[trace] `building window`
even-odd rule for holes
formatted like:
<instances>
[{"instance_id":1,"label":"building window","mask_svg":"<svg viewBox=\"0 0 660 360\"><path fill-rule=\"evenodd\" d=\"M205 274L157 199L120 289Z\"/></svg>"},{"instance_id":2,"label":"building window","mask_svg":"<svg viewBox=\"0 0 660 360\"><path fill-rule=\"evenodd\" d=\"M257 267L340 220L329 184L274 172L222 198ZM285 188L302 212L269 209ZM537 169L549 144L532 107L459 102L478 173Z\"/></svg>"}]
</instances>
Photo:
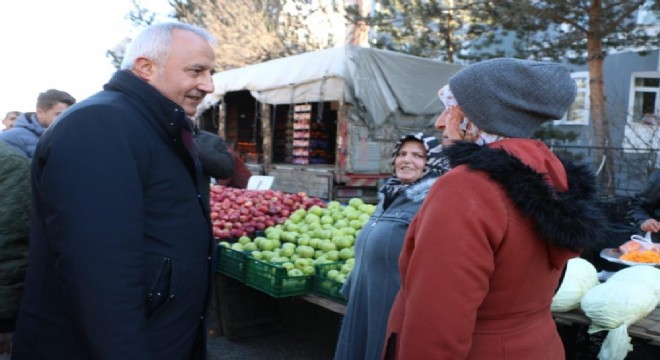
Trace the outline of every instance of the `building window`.
<instances>
[{"instance_id":1,"label":"building window","mask_svg":"<svg viewBox=\"0 0 660 360\"><path fill-rule=\"evenodd\" d=\"M589 77L588 72L575 72L570 75L575 80L577 87L577 93L576 98L569 110L562 119L555 121L555 124L560 125L587 125L589 122Z\"/></svg>"},{"instance_id":2,"label":"building window","mask_svg":"<svg viewBox=\"0 0 660 360\"><path fill-rule=\"evenodd\" d=\"M630 110L628 121L632 123L651 125L660 125L660 72L655 72L651 73L632 73Z\"/></svg>"}]
</instances>

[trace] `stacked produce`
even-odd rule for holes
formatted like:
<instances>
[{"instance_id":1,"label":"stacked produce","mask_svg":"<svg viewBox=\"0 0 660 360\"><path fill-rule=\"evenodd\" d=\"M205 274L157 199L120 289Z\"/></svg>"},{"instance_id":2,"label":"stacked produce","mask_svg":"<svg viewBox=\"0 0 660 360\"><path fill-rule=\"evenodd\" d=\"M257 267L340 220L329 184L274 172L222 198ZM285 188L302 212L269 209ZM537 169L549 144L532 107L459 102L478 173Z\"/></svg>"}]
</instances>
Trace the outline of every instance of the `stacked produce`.
<instances>
[{"instance_id":1,"label":"stacked produce","mask_svg":"<svg viewBox=\"0 0 660 360\"><path fill-rule=\"evenodd\" d=\"M551 309L554 312L567 312L579 307L583 295L591 288L599 284L597 269L589 262L581 258L574 258L568 261L566 273L560 287L552 300Z\"/></svg>"},{"instance_id":2,"label":"stacked produce","mask_svg":"<svg viewBox=\"0 0 660 360\"><path fill-rule=\"evenodd\" d=\"M587 291L581 301L581 306L586 316L592 320L589 329L589 333L610 330L602 345L599 355L599 360L620 360L625 358L628 352L632 349L631 340L627 332L627 327L644 318L654 310L660 302L660 270L651 266L640 265L627 268L619 271L602 284L596 286Z\"/></svg>"},{"instance_id":3,"label":"stacked produce","mask_svg":"<svg viewBox=\"0 0 660 360\"><path fill-rule=\"evenodd\" d=\"M217 185L212 185L210 195L211 216L214 237L222 240L238 238L242 236L253 236L255 232L282 223L295 211L299 209L305 210L315 205L324 207L324 202L318 198L309 196L303 192L292 194L274 190L250 190L233 188Z\"/></svg>"},{"instance_id":4,"label":"stacked produce","mask_svg":"<svg viewBox=\"0 0 660 360\"><path fill-rule=\"evenodd\" d=\"M345 261L354 258L354 243L358 233L375 210L375 205L365 204L360 198L352 198L346 207L335 201L330 201L325 208L317 204L313 205L307 210L301 208L293 212L283 223L271 226L264 230L265 236L258 236L253 239L247 236L240 237L236 243L231 244L225 241L219 243L238 251L250 251L249 256L287 269L289 276L311 275L315 273L315 265L325 264L340 261L346 262L340 272L329 274L333 279L339 282L345 281L345 277L352 268L353 260Z\"/></svg>"}]
</instances>

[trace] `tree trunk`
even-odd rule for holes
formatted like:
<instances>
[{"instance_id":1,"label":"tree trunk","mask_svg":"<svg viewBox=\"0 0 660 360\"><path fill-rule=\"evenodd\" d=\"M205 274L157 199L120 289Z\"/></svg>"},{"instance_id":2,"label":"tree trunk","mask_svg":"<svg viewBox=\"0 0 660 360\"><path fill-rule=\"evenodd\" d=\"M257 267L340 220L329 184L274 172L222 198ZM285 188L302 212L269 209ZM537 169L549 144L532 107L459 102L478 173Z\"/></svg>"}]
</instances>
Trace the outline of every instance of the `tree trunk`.
<instances>
[{"instance_id":1,"label":"tree trunk","mask_svg":"<svg viewBox=\"0 0 660 360\"><path fill-rule=\"evenodd\" d=\"M614 194L615 184L615 180L613 154L611 150L610 130L609 122L605 113L605 100L603 70L604 54L600 31L602 27L601 10L601 0L592 0L591 3L589 20L590 24L589 29L592 30L587 33L587 43L588 65L590 84L590 106L591 120L593 124L596 150L596 165L600 171L599 176L600 182L604 193L610 195Z\"/></svg>"}]
</instances>

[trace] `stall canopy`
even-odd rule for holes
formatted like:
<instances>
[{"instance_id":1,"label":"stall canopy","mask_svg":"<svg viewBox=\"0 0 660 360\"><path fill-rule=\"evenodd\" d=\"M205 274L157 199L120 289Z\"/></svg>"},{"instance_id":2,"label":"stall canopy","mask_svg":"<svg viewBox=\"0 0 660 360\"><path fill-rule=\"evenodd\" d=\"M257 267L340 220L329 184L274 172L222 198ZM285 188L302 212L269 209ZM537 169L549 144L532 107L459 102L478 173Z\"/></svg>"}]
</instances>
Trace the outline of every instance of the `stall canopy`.
<instances>
[{"instance_id":1,"label":"stall canopy","mask_svg":"<svg viewBox=\"0 0 660 360\"><path fill-rule=\"evenodd\" d=\"M344 46L277 59L258 64L221 72L214 75L215 92L208 95L200 106L200 112L214 105L228 92L247 90L260 102L273 105L328 101L343 101L351 104L370 125L381 125L394 118L407 117L425 117L441 113L442 105L437 96L437 90L447 82L448 78L459 70L461 66L389 51L351 46Z\"/></svg>"}]
</instances>

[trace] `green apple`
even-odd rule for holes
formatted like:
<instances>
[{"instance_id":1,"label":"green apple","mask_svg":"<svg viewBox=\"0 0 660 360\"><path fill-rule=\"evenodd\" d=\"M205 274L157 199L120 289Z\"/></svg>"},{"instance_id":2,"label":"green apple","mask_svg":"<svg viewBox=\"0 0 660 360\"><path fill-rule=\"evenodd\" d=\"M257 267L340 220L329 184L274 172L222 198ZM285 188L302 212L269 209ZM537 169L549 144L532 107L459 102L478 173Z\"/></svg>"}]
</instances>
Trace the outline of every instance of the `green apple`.
<instances>
[{"instance_id":1,"label":"green apple","mask_svg":"<svg viewBox=\"0 0 660 360\"><path fill-rule=\"evenodd\" d=\"M283 263L280 265L288 271L294 269L295 267L293 263L289 261Z\"/></svg>"},{"instance_id":2,"label":"green apple","mask_svg":"<svg viewBox=\"0 0 660 360\"><path fill-rule=\"evenodd\" d=\"M220 243L219 241L219 245L220 245L227 248L231 248L231 244L229 242L225 241L221 241Z\"/></svg>"},{"instance_id":3,"label":"green apple","mask_svg":"<svg viewBox=\"0 0 660 360\"><path fill-rule=\"evenodd\" d=\"M335 280L335 279L340 273L339 271L335 269L331 269L326 273L326 277L331 280Z\"/></svg>"},{"instance_id":4,"label":"green apple","mask_svg":"<svg viewBox=\"0 0 660 360\"><path fill-rule=\"evenodd\" d=\"M273 240L279 240L282 235L282 230L274 230L266 234L266 239Z\"/></svg>"},{"instance_id":5,"label":"green apple","mask_svg":"<svg viewBox=\"0 0 660 360\"><path fill-rule=\"evenodd\" d=\"M292 213L293 214L291 215L296 214L302 217L303 218L307 215L307 211L304 209L298 209Z\"/></svg>"},{"instance_id":6,"label":"green apple","mask_svg":"<svg viewBox=\"0 0 660 360\"><path fill-rule=\"evenodd\" d=\"M302 236L297 239L297 241L298 247L303 246L308 246L310 243L311 239L307 237L302 237Z\"/></svg>"},{"instance_id":7,"label":"green apple","mask_svg":"<svg viewBox=\"0 0 660 360\"><path fill-rule=\"evenodd\" d=\"M338 261L339 259L339 251L337 250L332 250L325 253L326 258L331 261ZM334 243L333 244L334 246Z\"/></svg>"},{"instance_id":8,"label":"green apple","mask_svg":"<svg viewBox=\"0 0 660 360\"><path fill-rule=\"evenodd\" d=\"M256 243L252 242L250 242L243 245L244 252L245 251L254 251L258 249Z\"/></svg>"},{"instance_id":9,"label":"green apple","mask_svg":"<svg viewBox=\"0 0 660 360\"><path fill-rule=\"evenodd\" d=\"M350 248L344 248L339 251L339 258L343 260L346 260L354 257L354 250L353 250Z\"/></svg>"},{"instance_id":10,"label":"green apple","mask_svg":"<svg viewBox=\"0 0 660 360\"><path fill-rule=\"evenodd\" d=\"M338 220L334 223L335 228L337 228L341 229L349 226L349 222L343 218Z\"/></svg>"},{"instance_id":11,"label":"green apple","mask_svg":"<svg viewBox=\"0 0 660 360\"><path fill-rule=\"evenodd\" d=\"M252 241L249 237L245 236L240 236L238 240L238 242L244 245L251 242Z\"/></svg>"},{"instance_id":12,"label":"green apple","mask_svg":"<svg viewBox=\"0 0 660 360\"><path fill-rule=\"evenodd\" d=\"M263 251L270 251L274 250L277 246L276 247L276 242L271 240L265 239L266 240L262 240L258 245L259 249Z\"/></svg>"},{"instance_id":13,"label":"green apple","mask_svg":"<svg viewBox=\"0 0 660 360\"><path fill-rule=\"evenodd\" d=\"M303 216L300 214L295 212L289 216L288 220L289 220L294 223L298 224L299 223L303 220Z\"/></svg>"},{"instance_id":14,"label":"green apple","mask_svg":"<svg viewBox=\"0 0 660 360\"><path fill-rule=\"evenodd\" d=\"M349 205L355 208L355 209L359 209L359 206L364 204L364 201L360 198L350 198L348 204Z\"/></svg>"},{"instance_id":15,"label":"green apple","mask_svg":"<svg viewBox=\"0 0 660 360\"><path fill-rule=\"evenodd\" d=\"M323 255L325 253L321 250L315 250L314 257L316 259Z\"/></svg>"},{"instance_id":16,"label":"green apple","mask_svg":"<svg viewBox=\"0 0 660 360\"><path fill-rule=\"evenodd\" d=\"M320 217L324 215L327 210L317 205L313 205L312 207L308 209L308 214L310 213L316 215Z\"/></svg>"},{"instance_id":17,"label":"green apple","mask_svg":"<svg viewBox=\"0 0 660 360\"><path fill-rule=\"evenodd\" d=\"M231 245L231 249L238 251L244 251L243 244L237 242L232 244Z\"/></svg>"},{"instance_id":18,"label":"green apple","mask_svg":"<svg viewBox=\"0 0 660 360\"><path fill-rule=\"evenodd\" d=\"M276 256L276 254L272 251L267 250L265 251L261 251L262 256L262 260L266 261L270 261L272 258Z\"/></svg>"},{"instance_id":19,"label":"green apple","mask_svg":"<svg viewBox=\"0 0 660 360\"><path fill-rule=\"evenodd\" d=\"M315 269L314 266L308 265L306 266L305 266L301 269L304 275L312 275L315 273Z\"/></svg>"},{"instance_id":20,"label":"green apple","mask_svg":"<svg viewBox=\"0 0 660 360\"><path fill-rule=\"evenodd\" d=\"M371 216L368 214L363 212L359 215L358 220L363 221L361 222L365 223L369 220Z\"/></svg>"},{"instance_id":21,"label":"green apple","mask_svg":"<svg viewBox=\"0 0 660 360\"><path fill-rule=\"evenodd\" d=\"M294 266L299 269L301 269L305 267L306 266L312 265L314 263L309 259L301 258L294 260Z\"/></svg>"},{"instance_id":22,"label":"green apple","mask_svg":"<svg viewBox=\"0 0 660 360\"><path fill-rule=\"evenodd\" d=\"M345 227L341 229L345 236L346 235L350 235L355 237L355 235L357 232L359 230L352 227L348 226L350 227Z\"/></svg>"},{"instance_id":23,"label":"green apple","mask_svg":"<svg viewBox=\"0 0 660 360\"><path fill-rule=\"evenodd\" d=\"M361 220L355 219L356 220L350 220L349 225L349 226L355 228L353 229L358 230L362 228L363 227L363 223Z\"/></svg>"},{"instance_id":24,"label":"green apple","mask_svg":"<svg viewBox=\"0 0 660 360\"><path fill-rule=\"evenodd\" d=\"M313 213L308 213L305 217L305 222L309 224L315 223L319 223L320 225L320 216Z\"/></svg>"},{"instance_id":25,"label":"green apple","mask_svg":"<svg viewBox=\"0 0 660 360\"><path fill-rule=\"evenodd\" d=\"M345 283L346 279L346 274L341 273L337 275L334 280L340 283Z\"/></svg>"},{"instance_id":26,"label":"green apple","mask_svg":"<svg viewBox=\"0 0 660 360\"><path fill-rule=\"evenodd\" d=\"M354 266L355 262L355 258L350 258L346 260L345 263L346 264L348 264Z\"/></svg>"},{"instance_id":27,"label":"green apple","mask_svg":"<svg viewBox=\"0 0 660 360\"><path fill-rule=\"evenodd\" d=\"M321 241L319 249L325 253L329 253L330 251L337 250L337 245L333 242L334 241L326 240Z\"/></svg>"},{"instance_id":28,"label":"green apple","mask_svg":"<svg viewBox=\"0 0 660 360\"><path fill-rule=\"evenodd\" d=\"M250 255L255 259L259 260L263 260L263 254L259 251L252 251L252 253Z\"/></svg>"},{"instance_id":29,"label":"green apple","mask_svg":"<svg viewBox=\"0 0 660 360\"><path fill-rule=\"evenodd\" d=\"M322 216L320 220L321 224L333 224L335 221L333 217L330 215L326 214Z\"/></svg>"},{"instance_id":30,"label":"green apple","mask_svg":"<svg viewBox=\"0 0 660 360\"><path fill-rule=\"evenodd\" d=\"M326 204L327 209L330 209L341 208L342 206L340 202L333 200L334 201L329 201L327 205Z\"/></svg>"},{"instance_id":31,"label":"green apple","mask_svg":"<svg viewBox=\"0 0 660 360\"><path fill-rule=\"evenodd\" d=\"M335 221L336 222L344 218L343 210L341 209L334 209L336 210L331 210L331 215Z\"/></svg>"},{"instance_id":32,"label":"green apple","mask_svg":"<svg viewBox=\"0 0 660 360\"><path fill-rule=\"evenodd\" d=\"M301 245L296 248L296 253L302 258L311 258L314 256L315 252L314 248L310 246L305 245Z\"/></svg>"},{"instance_id":33,"label":"green apple","mask_svg":"<svg viewBox=\"0 0 660 360\"><path fill-rule=\"evenodd\" d=\"M345 264L344 263L341 267L340 272L346 274L350 273L353 269L353 265Z\"/></svg>"},{"instance_id":34,"label":"green apple","mask_svg":"<svg viewBox=\"0 0 660 360\"><path fill-rule=\"evenodd\" d=\"M353 244L353 240L352 236L346 235L344 236L338 237L333 239L333 240L336 245L337 249L339 249L350 248Z\"/></svg>"},{"instance_id":35,"label":"green apple","mask_svg":"<svg viewBox=\"0 0 660 360\"><path fill-rule=\"evenodd\" d=\"M320 244L322 240L318 238L311 238L308 245L314 248L315 249L320 249Z\"/></svg>"},{"instance_id":36,"label":"green apple","mask_svg":"<svg viewBox=\"0 0 660 360\"><path fill-rule=\"evenodd\" d=\"M300 269L294 268L295 269L288 270L287 275L290 277L294 277L303 276L304 274Z\"/></svg>"},{"instance_id":37,"label":"green apple","mask_svg":"<svg viewBox=\"0 0 660 360\"><path fill-rule=\"evenodd\" d=\"M290 258L295 252L295 247L282 247L280 251L280 255L283 256L288 257ZM285 245L287 244L291 244L289 243L285 243Z\"/></svg>"}]
</instances>

